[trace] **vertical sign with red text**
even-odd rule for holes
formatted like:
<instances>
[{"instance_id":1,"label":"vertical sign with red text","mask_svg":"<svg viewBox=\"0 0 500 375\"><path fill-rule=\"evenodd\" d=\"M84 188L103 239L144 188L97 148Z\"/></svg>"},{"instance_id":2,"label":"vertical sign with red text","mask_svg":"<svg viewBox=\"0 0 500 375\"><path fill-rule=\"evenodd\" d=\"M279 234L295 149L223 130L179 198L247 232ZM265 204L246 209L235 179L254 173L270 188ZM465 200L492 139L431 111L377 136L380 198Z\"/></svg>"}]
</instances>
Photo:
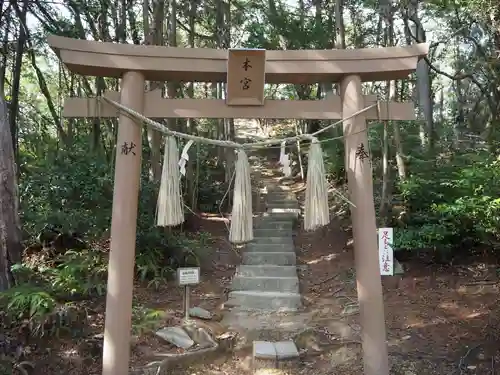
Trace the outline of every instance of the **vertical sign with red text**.
<instances>
[{"instance_id":1,"label":"vertical sign with red text","mask_svg":"<svg viewBox=\"0 0 500 375\"><path fill-rule=\"evenodd\" d=\"M379 253L380 275L393 275L394 271L394 265L393 242L393 228L378 228L379 249Z\"/></svg>"}]
</instances>

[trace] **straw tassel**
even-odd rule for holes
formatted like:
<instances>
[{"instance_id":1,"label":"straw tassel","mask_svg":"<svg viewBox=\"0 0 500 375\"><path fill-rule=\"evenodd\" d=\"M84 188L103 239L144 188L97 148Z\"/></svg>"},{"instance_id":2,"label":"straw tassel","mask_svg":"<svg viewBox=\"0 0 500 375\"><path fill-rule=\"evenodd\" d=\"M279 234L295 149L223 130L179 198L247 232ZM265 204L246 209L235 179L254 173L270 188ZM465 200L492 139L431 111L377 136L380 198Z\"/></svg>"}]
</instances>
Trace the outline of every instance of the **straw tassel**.
<instances>
[{"instance_id":1,"label":"straw tassel","mask_svg":"<svg viewBox=\"0 0 500 375\"><path fill-rule=\"evenodd\" d=\"M237 154L237 159L235 167L235 182L233 196L233 205L231 217L231 222L229 238L230 242L234 244L244 243L253 240L253 225L252 202L252 195L250 175L250 166L247 155L243 149L238 149Z\"/></svg>"},{"instance_id":2,"label":"straw tassel","mask_svg":"<svg viewBox=\"0 0 500 375\"><path fill-rule=\"evenodd\" d=\"M157 205L157 226L177 226L184 222L184 214L182 204L182 199L180 186L179 155L176 138L168 135L165 140L165 148L160 187Z\"/></svg>"},{"instance_id":3,"label":"straw tassel","mask_svg":"<svg viewBox=\"0 0 500 375\"><path fill-rule=\"evenodd\" d=\"M286 178L292 177L291 176L291 171L289 154L286 154L286 141L281 142L280 153L280 157L279 161L281 165L282 165L281 170Z\"/></svg>"},{"instance_id":4,"label":"straw tassel","mask_svg":"<svg viewBox=\"0 0 500 375\"><path fill-rule=\"evenodd\" d=\"M308 166L306 188L304 220L304 230L311 231L328 224L330 220L328 202L328 194L326 176L321 146L317 138L313 138L310 147L308 155Z\"/></svg>"}]
</instances>

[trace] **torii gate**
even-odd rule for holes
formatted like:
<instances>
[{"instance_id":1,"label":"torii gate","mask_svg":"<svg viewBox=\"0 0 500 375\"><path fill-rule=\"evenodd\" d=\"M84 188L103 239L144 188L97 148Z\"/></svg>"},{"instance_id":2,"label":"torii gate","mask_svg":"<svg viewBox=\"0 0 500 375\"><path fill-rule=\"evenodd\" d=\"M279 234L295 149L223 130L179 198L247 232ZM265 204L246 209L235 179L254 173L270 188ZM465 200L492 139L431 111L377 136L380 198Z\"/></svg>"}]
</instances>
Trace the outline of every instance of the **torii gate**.
<instances>
[{"instance_id":1,"label":"torii gate","mask_svg":"<svg viewBox=\"0 0 500 375\"><path fill-rule=\"evenodd\" d=\"M403 79L416 69L417 61L428 53L428 44L418 44L407 47L399 47L341 50L315 50L281 51L196 49L116 44L49 36L48 43L71 72L84 75L121 78L121 92L107 92L107 96L150 118L198 118L339 119L346 118L375 102L376 97L362 95L362 82ZM116 152L116 160L107 291L103 363L103 375L123 375L129 372L130 338L138 198L141 162L141 129L129 116L121 114L109 104L95 99L69 98L65 101L63 116L68 117L119 117L117 145L135 145L134 153ZM358 155L361 148L368 144L365 119L398 120L411 120L415 118L413 104L389 102L365 112L344 121L346 166L350 197L357 207L351 207L354 240L356 273L364 356L364 374L369 375L388 375L389 371L382 289L377 245L371 162ZM158 92L144 93L145 80L158 81L171 81L228 82L228 100L202 99L162 99ZM264 99L264 85L266 83L311 84L321 82L340 82L341 95L314 101L285 101Z\"/></svg>"}]
</instances>

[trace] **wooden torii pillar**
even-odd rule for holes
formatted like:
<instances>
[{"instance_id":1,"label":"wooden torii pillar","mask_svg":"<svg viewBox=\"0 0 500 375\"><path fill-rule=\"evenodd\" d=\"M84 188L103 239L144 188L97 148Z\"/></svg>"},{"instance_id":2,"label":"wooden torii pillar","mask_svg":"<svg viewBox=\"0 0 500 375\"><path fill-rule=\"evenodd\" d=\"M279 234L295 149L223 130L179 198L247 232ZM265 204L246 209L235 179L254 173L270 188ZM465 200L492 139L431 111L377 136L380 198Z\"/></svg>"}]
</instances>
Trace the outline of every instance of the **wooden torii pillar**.
<instances>
[{"instance_id":1,"label":"wooden torii pillar","mask_svg":"<svg viewBox=\"0 0 500 375\"><path fill-rule=\"evenodd\" d=\"M375 102L375 97L362 95L362 81L382 81L405 78L416 69L417 61L427 54L428 46L424 44L402 47L343 50L267 51L260 59L261 71L250 78L241 76L228 67L228 56L237 55L227 51L208 49L164 48L114 44L50 36L48 42L69 70L77 74L121 78L121 91L105 94L124 105L151 118L222 118L327 119L334 120L346 118ZM141 127L102 100L87 98L70 98L65 101L63 116L77 118L100 117L119 117L109 264L103 361L103 375L121 375L128 374L137 211L140 174L141 144ZM360 308L364 357L364 374L369 375L388 375L389 371L382 290L378 256L371 162L369 161L366 119L395 120L414 120L413 104L389 102L381 105L379 114L375 108L344 122L346 165L350 195L357 207L351 207L352 216L358 297ZM237 92L228 103L220 100L162 99L158 92L144 93L144 80L222 82L227 79L247 86L248 82L257 81L258 89L249 95L245 88L228 90ZM341 95L318 101L294 101L264 100L262 93L264 81L268 83L283 83L306 84L321 82L341 82ZM259 53L247 52L258 59ZM240 58L245 56L245 52L239 51Z\"/></svg>"}]
</instances>

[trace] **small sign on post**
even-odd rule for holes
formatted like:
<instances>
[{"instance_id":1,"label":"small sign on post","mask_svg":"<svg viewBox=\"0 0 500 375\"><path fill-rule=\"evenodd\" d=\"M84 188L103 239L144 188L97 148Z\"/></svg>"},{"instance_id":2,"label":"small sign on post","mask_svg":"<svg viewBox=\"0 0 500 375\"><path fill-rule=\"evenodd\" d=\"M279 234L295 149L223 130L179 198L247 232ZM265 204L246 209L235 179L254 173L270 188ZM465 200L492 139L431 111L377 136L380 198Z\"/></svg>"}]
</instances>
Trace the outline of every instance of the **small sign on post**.
<instances>
[{"instance_id":1,"label":"small sign on post","mask_svg":"<svg viewBox=\"0 0 500 375\"><path fill-rule=\"evenodd\" d=\"M265 68L266 60L266 50L262 49L231 49L228 51L227 74L227 90L226 105L251 105L260 106L264 105Z\"/></svg>"},{"instance_id":2,"label":"small sign on post","mask_svg":"<svg viewBox=\"0 0 500 375\"><path fill-rule=\"evenodd\" d=\"M200 280L200 267L184 267L177 269L177 284L184 287L185 316L185 320L189 320L190 296L190 285L194 285L199 284Z\"/></svg>"},{"instance_id":3,"label":"small sign on post","mask_svg":"<svg viewBox=\"0 0 500 375\"><path fill-rule=\"evenodd\" d=\"M379 252L380 275L394 275L394 263L393 240L393 228L378 228Z\"/></svg>"}]
</instances>

